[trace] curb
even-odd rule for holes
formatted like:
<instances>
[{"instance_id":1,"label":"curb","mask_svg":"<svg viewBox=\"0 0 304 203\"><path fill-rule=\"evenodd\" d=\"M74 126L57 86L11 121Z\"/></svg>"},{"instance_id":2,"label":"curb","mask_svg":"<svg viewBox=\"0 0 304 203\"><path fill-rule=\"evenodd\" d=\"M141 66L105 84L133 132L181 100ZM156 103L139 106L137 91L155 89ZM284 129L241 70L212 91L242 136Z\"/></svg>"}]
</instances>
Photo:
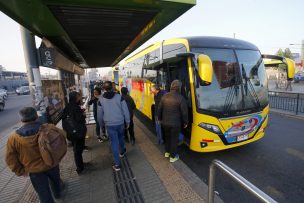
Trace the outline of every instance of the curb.
<instances>
[{"instance_id":1,"label":"curb","mask_svg":"<svg viewBox=\"0 0 304 203\"><path fill-rule=\"evenodd\" d=\"M304 120L304 114L303 116L301 115L296 115L288 112L275 109L270 109L270 113L272 113L284 116L295 119Z\"/></svg>"}]
</instances>

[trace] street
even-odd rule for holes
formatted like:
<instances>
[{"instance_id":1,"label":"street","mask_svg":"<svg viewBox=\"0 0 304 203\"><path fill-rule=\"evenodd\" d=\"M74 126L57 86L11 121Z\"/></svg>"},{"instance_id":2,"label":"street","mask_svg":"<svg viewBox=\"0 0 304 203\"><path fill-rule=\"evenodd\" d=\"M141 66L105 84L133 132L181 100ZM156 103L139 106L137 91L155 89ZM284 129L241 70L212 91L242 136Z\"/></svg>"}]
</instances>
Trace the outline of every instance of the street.
<instances>
[{"instance_id":1,"label":"street","mask_svg":"<svg viewBox=\"0 0 304 203\"><path fill-rule=\"evenodd\" d=\"M25 106L32 106L31 100L31 96L29 95L23 95L19 96L15 95L9 95L5 105L4 111L0 112L0 138L7 135L2 134L5 133L3 132L13 127L16 124L20 122L20 119L18 113L21 108Z\"/></svg>"},{"instance_id":2,"label":"street","mask_svg":"<svg viewBox=\"0 0 304 203\"><path fill-rule=\"evenodd\" d=\"M288 117L273 113L270 113L269 122L265 137L258 141L245 146L224 151L209 153L199 153L191 151L184 145L180 147L180 158L208 185L209 166L213 159L217 159L223 162L263 191L279 202L286 202L295 203L304 201L304 152L303 148L304 144L304 139L303 135L304 129L304 120L297 119ZM226 202L259 202L256 198L242 188L235 182L217 170L215 188L221 198ZM140 118L150 130L154 132L153 125L141 116Z\"/></svg>"}]
</instances>

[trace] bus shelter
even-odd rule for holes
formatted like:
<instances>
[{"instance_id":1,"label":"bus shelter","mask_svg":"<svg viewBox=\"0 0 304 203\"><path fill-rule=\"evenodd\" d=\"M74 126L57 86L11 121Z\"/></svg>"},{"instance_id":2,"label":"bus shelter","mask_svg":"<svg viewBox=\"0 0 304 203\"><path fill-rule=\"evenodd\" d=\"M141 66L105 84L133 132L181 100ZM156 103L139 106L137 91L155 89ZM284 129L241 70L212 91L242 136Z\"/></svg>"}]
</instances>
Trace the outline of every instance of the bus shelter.
<instances>
[{"instance_id":1,"label":"bus shelter","mask_svg":"<svg viewBox=\"0 0 304 203\"><path fill-rule=\"evenodd\" d=\"M32 90L33 100L38 112L43 118L46 112L43 98L41 76L40 78L39 66L44 66L60 70L61 80L63 75L75 74L80 75L84 73L84 69L97 67L114 66L121 60L154 35L195 5L196 0L94 0L32 0L28 1L20 0L0 0L0 10L20 24L29 82ZM38 52L36 49L34 35L43 39Z\"/></svg>"}]
</instances>

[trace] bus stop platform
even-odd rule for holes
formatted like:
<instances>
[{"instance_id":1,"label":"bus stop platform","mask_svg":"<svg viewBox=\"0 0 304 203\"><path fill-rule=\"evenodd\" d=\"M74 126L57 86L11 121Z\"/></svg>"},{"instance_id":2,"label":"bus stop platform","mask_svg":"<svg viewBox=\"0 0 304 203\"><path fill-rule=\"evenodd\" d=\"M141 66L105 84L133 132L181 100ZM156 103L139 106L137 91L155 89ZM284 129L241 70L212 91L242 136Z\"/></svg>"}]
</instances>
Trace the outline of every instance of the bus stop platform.
<instances>
[{"instance_id":1,"label":"bus stop platform","mask_svg":"<svg viewBox=\"0 0 304 203\"><path fill-rule=\"evenodd\" d=\"M88 139L86 139L86 145L90 148L88 152L83 152L84 162L89 162L91 167L83 174L79 176L75 170L72 148L69 146L67 154L60 165L61 175L66 187L62 199L56 202L64 202L68 203L73 202L86 203L95 202L153 202L205 202L207 195L207 186L180 160L174 163L170 163L168 159L164 157L163 146L158 145L154 133L150 132L138 118L134 117L135 132L136 142L134 146L127 144L127 154L122 160L122 171L114 172L112 168L112 157L109 142L99 143L95 135L95 125L89 125L88 130ZM28 184L21 194L19 200L13 202L32 203L39 202L37 196L28 180Z\"/></svg>"}]
</instances>

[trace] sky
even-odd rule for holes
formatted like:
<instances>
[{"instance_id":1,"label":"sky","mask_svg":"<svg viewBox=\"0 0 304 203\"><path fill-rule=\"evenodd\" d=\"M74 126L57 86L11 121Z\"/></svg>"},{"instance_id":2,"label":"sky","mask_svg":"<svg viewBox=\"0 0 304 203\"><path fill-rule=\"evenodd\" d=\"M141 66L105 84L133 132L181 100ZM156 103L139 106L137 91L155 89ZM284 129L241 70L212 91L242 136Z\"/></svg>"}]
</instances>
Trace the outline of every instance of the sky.
<instances>
[{"instance_id":1,"label":"sky","mask_svg":"<svg viewBox=\"0 0 304 203\"><path fill-rule=\"evenodd\" d=\"M266 54L275 54L279 48L290 48L292 52L300 53L301 49L300 45L304 37L304 28L303 24L304 18L304 0L236 0L197 0L197 5L192 8L153 37L137 50L141 49L152 43L166 39L187 36L211 36L234 37L248 41L258 46L262 53ZM25 71L25 65L20 33L19 25L0 11L0 65L4 66L7 70L21 71ZM37 46L40 45L38 39ZM290 45L291 43L298 45Z\"/></svg>"}]
</instances>

